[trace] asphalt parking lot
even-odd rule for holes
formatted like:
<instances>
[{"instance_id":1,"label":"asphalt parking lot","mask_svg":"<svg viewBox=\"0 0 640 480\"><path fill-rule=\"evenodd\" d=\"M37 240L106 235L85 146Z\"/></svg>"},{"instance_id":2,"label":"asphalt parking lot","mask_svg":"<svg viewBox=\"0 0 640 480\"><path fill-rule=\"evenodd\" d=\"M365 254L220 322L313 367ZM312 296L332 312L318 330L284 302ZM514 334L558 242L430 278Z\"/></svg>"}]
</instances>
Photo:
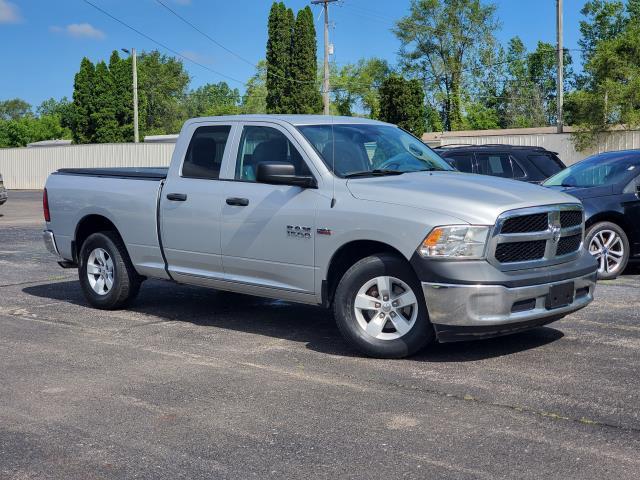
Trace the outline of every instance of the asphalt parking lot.
<instances>
[{"instance_id":1,"label":"asphalt parking lot","mask_svg":"<svg viewBox=\"0 0 640 480\"><path fill-rule=\"evenodd\" d=\"M74 270L61 270L40 242L41 222L40 192L10 192L9 202L0 211L0 478L18 479L227 478L360 478L373 479L560 478L637 479L640 475L640 280L637 268L615 281L599 283L596 301L586 309L549 326L513 336L470 343L437 345L416 357L395 362L360 357L341 339L328 310L154 281L146 282L136 303L127 311L106 312L89 309L81 294Z\"/></svg>"}]
</instances>

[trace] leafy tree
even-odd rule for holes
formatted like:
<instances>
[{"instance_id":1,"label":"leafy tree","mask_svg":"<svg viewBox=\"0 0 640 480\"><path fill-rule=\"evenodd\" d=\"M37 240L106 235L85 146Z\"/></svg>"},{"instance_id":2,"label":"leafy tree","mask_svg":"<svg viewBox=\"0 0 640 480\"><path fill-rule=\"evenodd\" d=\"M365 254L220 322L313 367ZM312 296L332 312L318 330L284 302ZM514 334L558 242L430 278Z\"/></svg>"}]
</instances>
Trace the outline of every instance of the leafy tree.
<instances>
[{"instance_id":1,"label":"leafy tree","mask_svg":"<svg viewBox=\"0 0 640 480\"><path fill-rule=\"evenodd\" d=\"M394 74L386 78L382 83L380 90L380 119L384 121L396 124L417 136L421 136L426 130L426 115L424 103L424 93L422 85L420 81L416 79L412 79L408 80L398 75Z\"/></svg>"},{"instance_id":2,"label":"leafy tree","mask_svg":"<svg viewBox=\"0 0 640 480\"><path fill-rule=\"evenodd\" d=\"M186 112L188 117L208 116L235 114L239 112L240 96L238 89L233 89L225 82L220 82L216 84L207 84L192 91L188 94L185 102Z\"/></svg>"},{"instance_id":3,"label":"leafy tree","mask_svg":"<svg viewBox=\"0 0 640 480\"><path fill-rule=\"evenodd\" d=\"M44 115L40 117L25 116L12 120L0 120L0 147L23 147L30 143L45 140L53 139L70 138L71 132L67 129L61 126L59 118L54 115Z\"/></svg>"},{"instance_id":4,"label":"leafy tree","mask_svg":"<svg viewBox=\"0 0 640 480\"><path fill-rule=\"evenodd\" d=\"M268 23L268 36L266 57L267 69L267 75L266 84L267 90L266 105L268 113L288 113L290 109L289 101L290 89L289 75L292 50L292 39L294 24L293 11L286 8L283 2L273 2L270 12Z\"/></svg>"},{"instance_id":5,"label":"leafy tree","mask_svg":"<svg viewBox=\"0 0 640 480\"><path fill-rule=\"evenodd\" d=\"M84 57L81 62L79 71L75 76L74 82L73 105L71 123L71 128L73 135L73 139L75 143L91 143L95 137L95 125L92 119L92 115L95 109L94 102L94 93L95 67L89 59Z\"/></svg>"},{"instance_id":6,"label":"leafy tree","mask_svg":"<svg viewBox=\"0 0 640 480\"><path fill-rule=\"evenodd\" d=\"M144 120L141 128L147 135L158 134L168 134L178 132L186 117L183 105L190 79L181 61L175 58L164 55L156 50L149 52L143 52L138 59L139 98L144 98L144 110L141 109L141 116Z\"/></svg>"},{"instance_id":7,"label":"leafy tree","mask_svg":"<svg viewBox=\"0 0 640 480\"><path fill-rule=\"evenodd\" d=\"M623 1L617 0L588 0L583 7L580 13L587 19L580 21L580 27L581 37L578 44L583 51L585 63L589 61L597 46L600 42L612 39L621 33L626 23L626 19L624 13L624 5Z\"/></svg>"},{"instance_id":8,"label":"leafy tree","mask_svg":"<svg viewBox=\"0 0 640 480\"><path fill-rule=\"evenodd\" d=\"M292 53L290 63L291 86L290 84L291 107L292 113L308 114L319 113L322 109L322 98L317 86L317 54L316 33L313 14L308 6L298 12L293 33Z\"/></svg>"},{"instance_id":9,"label":"leafy tree","mask_svg":"<svg viewBox=\"0 0 640 480\"><path fill-rule=\"evenodd\" d=\"M476 78L464 70L483 64L488 56L487 52L495 49L494 31L499 27L495 16L496 8L495 4L484 4L479 0L411 0L410 14L397 22L394 32L401 42L400 54L403 68L409 73L417 76L434 92L432 102L440 104L446 130L457 130L463 125L461 102L464 91L473 87Z\"/></svg>"},{"instance_id":10,"label":"leafy tree","mask_svg":"<svg viewBox=\"0 0 640 480\"><path fill-rule=\"evenodd\" d=\"M568 121L578 126L578 132L575 136L576 146L581 149L592 144L598 132L604 131L613 125L622 125L629 129L640 127L640 21L634 20L628 22L623 31L614 38L599 42L584 70L589 79L586 88L568 96L566 106Z\"/></svg>"},{"instance_id":11,"label":"leafy tree","mask_svg":"<svg viewBox=\"0 0 640 480\"><path fill-rule=\"evenodd\" d=\"M256 73L248 80L245 92L242 98L242 104L241 109L242 113L266 113L267 109L266 104L267 91L266 82L266 62L262 59L257 66Z\"/></svg>"},{"instance_id":12,"label":"leafy tree","mask_svg":"<svg viewBox=\"0 0 640 480\"><path fill-rule=\"evenodd\" d=\"M475 101L477 102L472 102L465 106L464 128L468 130L479 130L496 129L500 127L499 122L499 116L496 110L485 105L484 103Z\"/></svg>"},{"instance_id":13,"label":"leafy tree","mask_svg":"<svg viewBox=\"0 0 640 480\"><path fill-rule=\"evenodd\" d=\"M39 117L46 116L56 116L60 119L61 125L67 127L71 126L73 111L73 104L69 101L67 97L62 97L59 101L54 98L50 98L44 101L37 107L36 112Z\"/></svg>"},{"instance_id":14,"label":"leafy tree","mask_svg":"<svg viewBox=\"0 0 640 480\"><path fill-rule=\"evenodd\" d=\"M354 108L363 111L365 115L376 119L379 115L379 89L384 79L390 75L392 70L387 61L377 58L359 59L355 64L347 64L338 70L334 67L331 72L331 83L334 87L334 103L339 114L344 115L353 115Z\"/></svg>"},{"instance_id":15,"label":"leafy tree","mask_svg":"<svg viewBox=\"0 0 640 480\"><path fill-rule=\"evenodd\" d=\"M0 102L0 119L5 120L15 120L29 115L32 113L31 109L31 105L27 102L23 100L18 98L14 98Z\"/></svg>"},{"instance_id":16,"label":"leafy tree","mask_svg":"<svg viewBox=\"0 0 640 480\"><path fill-rule=\"evenodd\" d=\"M118 101L113 78L105 62L101 61L96 65L93 88L93 110L91 114L91 120L95 127L95 137L91 140L96 143L112 143L121 141L119 124L117 118Z\"/></svg>"}]
</instances>

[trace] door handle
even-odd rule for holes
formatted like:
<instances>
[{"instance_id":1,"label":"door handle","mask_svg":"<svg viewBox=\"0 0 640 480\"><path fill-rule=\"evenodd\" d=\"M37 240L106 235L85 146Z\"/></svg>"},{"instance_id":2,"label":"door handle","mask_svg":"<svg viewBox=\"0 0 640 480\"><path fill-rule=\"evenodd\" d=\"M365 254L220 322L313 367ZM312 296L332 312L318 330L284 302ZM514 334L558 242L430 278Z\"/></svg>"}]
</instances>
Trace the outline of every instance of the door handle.
<instances>
[{"instance_id":1,"label":"door handle","mask_svg":"<svg viewBox=\"0 0 640 480\"><path fill-rule=\"evenodd\" d=\"M170 193L166 195L166 198L171 201L185 201L187 200L187 196L186 194L178 193Z\"/></svg>"},{"instance_id":2,"label":"door handle","mask_svg":"<svg viewBox=\"0 0 640 480\"><path fill-rule=\"evenodd\" d=\"M248 206L249 204L249 199L245 198L230 197L232 198L226 198L226 202L228 205L237 206Z\"/></svg>"}]
</instances>

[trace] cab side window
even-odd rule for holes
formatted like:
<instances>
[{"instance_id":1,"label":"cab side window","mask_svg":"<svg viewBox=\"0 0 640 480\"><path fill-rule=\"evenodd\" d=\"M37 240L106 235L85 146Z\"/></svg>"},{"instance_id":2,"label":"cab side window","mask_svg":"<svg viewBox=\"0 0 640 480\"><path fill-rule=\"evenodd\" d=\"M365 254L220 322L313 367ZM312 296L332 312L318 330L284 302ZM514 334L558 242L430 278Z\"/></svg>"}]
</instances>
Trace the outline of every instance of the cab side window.
<instances>
[{"instance_id":1,"label":"cab side window","mask_svg":"<svg viewBox=\"0 0 640 480\"><path fill-rule=\"evenodd\" d=\"M296 175L312 175L298 151L283 133L274 128L259 126L245 126L242 133L236 162L235 175L236 180L255 182L258 165L263 162L283 162L293 164L296 170Z\"/></svg>"},{"instance_id":2,"label":"cab side window","mask_svg":"<svg viewBox=\"0 0 640 480\"><path fill-rule=\"evenodd\" d=\"M181 176L187 178L210 179L218 179L226 145L231 128L231 126L225 125L221 126L203 126L196 129L189 145L182 168Z\"/></svg>"}]
</instances>

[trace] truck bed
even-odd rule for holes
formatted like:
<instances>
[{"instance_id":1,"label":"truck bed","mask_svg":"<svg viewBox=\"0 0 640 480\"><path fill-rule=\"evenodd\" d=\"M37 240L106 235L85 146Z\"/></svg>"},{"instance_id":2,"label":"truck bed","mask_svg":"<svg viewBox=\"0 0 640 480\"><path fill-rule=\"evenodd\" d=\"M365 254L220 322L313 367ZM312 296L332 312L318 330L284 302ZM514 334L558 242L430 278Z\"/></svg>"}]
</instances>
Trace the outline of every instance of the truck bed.
<instances>
[{"instance_id":1,"label":"truck bed","mask_svg":"<svg viewBox=\"0 0 640 480\"><path fill-rule=\"evenodd\" d=\"M115 178L120 178L146 180L161 180L166 179L168 171L168 167L135 167L133 168L66 168L60 169L54 174L67 175L72 175Z\"/></svg>"}]
</instances>

